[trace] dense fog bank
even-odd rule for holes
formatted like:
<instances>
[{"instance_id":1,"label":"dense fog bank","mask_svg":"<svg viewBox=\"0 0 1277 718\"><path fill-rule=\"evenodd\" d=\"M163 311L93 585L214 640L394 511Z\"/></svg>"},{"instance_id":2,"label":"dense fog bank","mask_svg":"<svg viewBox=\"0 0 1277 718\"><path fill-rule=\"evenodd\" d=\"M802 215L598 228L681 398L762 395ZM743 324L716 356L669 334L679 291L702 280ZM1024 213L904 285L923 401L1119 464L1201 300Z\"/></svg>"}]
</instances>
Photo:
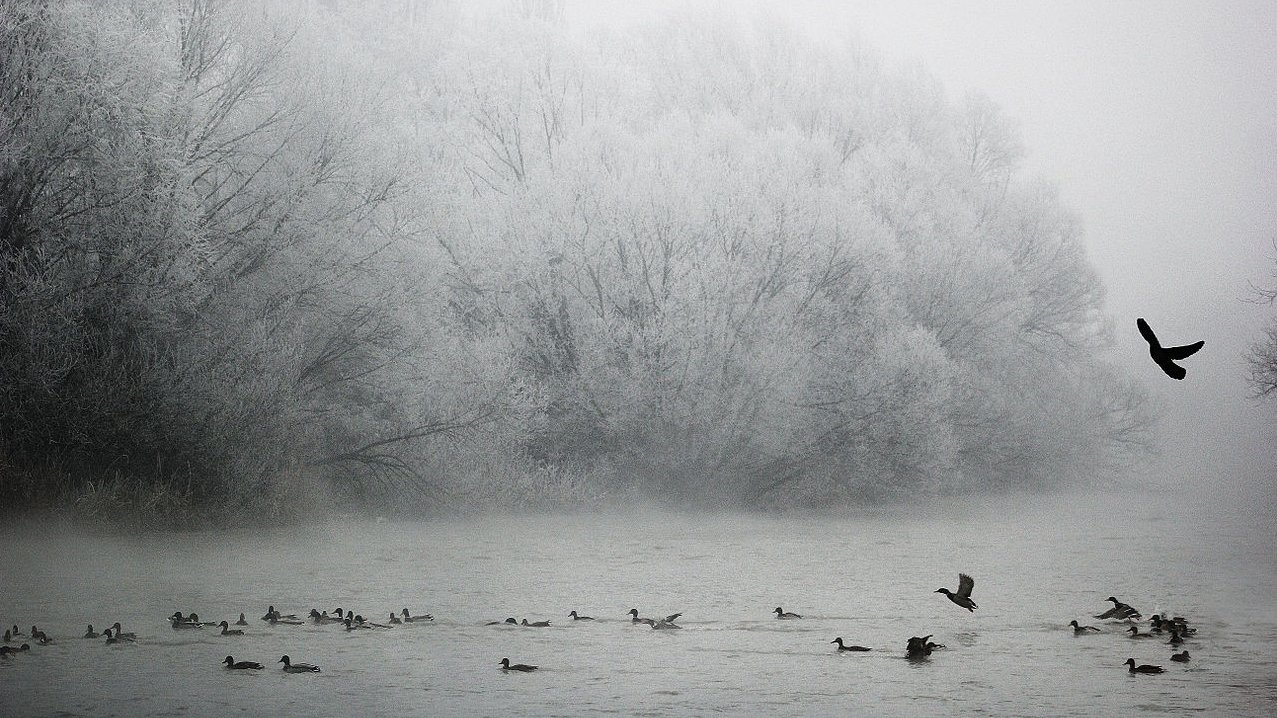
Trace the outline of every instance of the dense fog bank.
<instances>
[{"instance_id":1,"label":"dense fog bank","mask_svg":"<svg viewBox=\"0 0 1277 718\"><path fill-rule=\"evenodd\" d=\"M565 30L560 3L367 2L195 2L49 3L21 0L0 7L0 475L9 502L72 503L91 516L130 506L162 512L192 506L271 515L331 498L412 506L594 504L637 497L682 504L797 506L914 494L1051 485L1114 468L1145 446L1150 419L1144 394L1097 357L1110 338L1100 283L1083 250L1079 226L1049 185L1016 172L1022 150L1011 121L980 95L952 101L923 70L887 68L866 47L825 47L771 21L715 16L673 17L633 35L578 39Z\"/></svg>"}]
</instances>

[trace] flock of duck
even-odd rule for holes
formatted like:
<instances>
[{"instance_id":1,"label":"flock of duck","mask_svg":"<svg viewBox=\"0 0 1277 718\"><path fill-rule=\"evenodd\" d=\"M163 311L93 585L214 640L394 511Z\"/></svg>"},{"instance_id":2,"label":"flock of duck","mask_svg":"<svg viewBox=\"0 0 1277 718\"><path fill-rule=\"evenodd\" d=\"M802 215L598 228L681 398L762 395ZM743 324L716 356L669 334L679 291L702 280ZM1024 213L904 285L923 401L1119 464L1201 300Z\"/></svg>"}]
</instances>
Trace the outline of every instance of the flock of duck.
<instances>
[{"instance_id":1,"label":"flock of duck","mask_svg":"<svg viewBox=\"0 0 1277 718\"><path fill-rule=\"evenodd\" d=\"M1196 632L1183 617L1166 618L1159 614L1152 615L1148 632L1141 632L1138 623L1142 618L1140 611L1110 595L1113 606L1094 618L1129 623L1126 631L1131 639L1159 639L1169 634L1168 646L1180 647ZM311 609L307 618L314 625L339 624L347 631L387 629L400 625L434 621L430 613L414 615L405 607L399 614L391 612L385 623L371 621L356 613L338 608L332 613ZM22 633L16 624L5 631L0 649L0 659L31 650L30 644L25 642L17 647L8 645L16 640L29 639L40 645L50 645L54 640L33 625L29 633ZM245 632L240 628L232 628L229 621L202 621L196 613L184 614L179 610L167 619L174 630L201 629L208 626L219 628L221 636L242 636ZM954 591L944 588L936 589L956 605L973 613L978 606L971 597L975 579L964 573L959 575L958 589ZM136 642L136 633L123 631L121 623L117 622L99 634L90 623L83 639L104 638L107 646ZM655 630L682 629L677 622L683 613L676 613L657 618L643 617L636 608L627 612L632 624L646 625ZM935 650L946 646L931 641L932 635L910 637L906 643L906 658L925 659ZM294 614L281 614L272 604L260 619L272 625L302 625L307 622ZM286 653L278 661L286 673L317 673L322 670L315 664L292 661ZM551 626L551 621L520 621L510 617L500 621L491 621L485 625L542 628ZM1162 666L1136 663L1132 657L1125 662L1130 674L1157 674L1166 671ZM264 665L255 661L236 661L231 654L221 662L230 670L262 670ZM504 671L530 672L540 669L536 665L513 663L506 657L496 664ZM837 645L836 652L869 652L873 648L847 644L841 636L829 642ZM1103 632L1101 629L1072 620L1069 625L1077 636ZM777 606L772 612L777 620L798 620L804 617ZM1187 662L1191 659L1188 649L1170 655L1170 661ZM594 621L594 617L582 615L573 609L567 616L573 621ZM234 625L249 626L243 612Z\"/></svg>"}]
</instances>

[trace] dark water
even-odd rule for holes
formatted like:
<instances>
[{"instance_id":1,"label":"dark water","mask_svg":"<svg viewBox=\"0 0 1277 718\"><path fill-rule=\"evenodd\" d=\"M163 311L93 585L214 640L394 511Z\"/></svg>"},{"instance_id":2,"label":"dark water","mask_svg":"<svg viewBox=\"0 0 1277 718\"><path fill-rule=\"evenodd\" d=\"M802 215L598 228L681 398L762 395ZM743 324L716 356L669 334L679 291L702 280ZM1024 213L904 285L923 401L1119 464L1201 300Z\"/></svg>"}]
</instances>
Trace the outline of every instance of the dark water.
<instances>
[{"instance_id":1,"label":"dark water","mask_svg":"<svg viewBox=\"0 0 1277 718\"><path fill-rule=\"evenodd\" d=\"M1169 714L1277 715L1277 526L1270 506L1243 503L1210 509L1184 499L1094 496L1082 499L1006 498L836 517L617 513L601 516L474 517L424 522L341 522L268 534L208 532L126 538L68 537L46 527L11 527L0 535L0 623L45 629L57 643L0 662L0 715L630 715L941 715L1070 716ZM1094 619L1111 593L1141 609L1187 616L1199 629L1188 665L1173 663L1165 639L1137 641ZM269 627L259 619L269 603L289 613L343 607L380 619L404 607L436 615L435 623L349 633L335 626ZM163 618L177 610L197 610L206 621L249 616L248 636L223 639L212 629L174 632ZM114 647L79 637L90 622L100 629L118 620L141 637L136 645ZM970 615L933 590L956 587L958 570L975 575L978 611ZM683 630L657 631L628 622L630 607L653 616L681 611ZM905 639L927 633L948 647L920 663L903 659ZM321 674L287 675L275 661L283 654L322 666ZM1167 667L1163 676L1130 676L1122 664L1128 658ZM268 665L261 671L226 671L219 662L228 654ZM508 616L553 622L545 629L482 625ZM496 664L504 657L542 666L536 674L503 673ZM876 650L839 656L828 641L836 635ZM1103 634L1076 638L1066 624L1074 618L1104 627ZM775 621L770 611L778 605L807 616L801 621ZM572 608L600 620L573 624L566 616Z\"/></svg>"}]
</instances>

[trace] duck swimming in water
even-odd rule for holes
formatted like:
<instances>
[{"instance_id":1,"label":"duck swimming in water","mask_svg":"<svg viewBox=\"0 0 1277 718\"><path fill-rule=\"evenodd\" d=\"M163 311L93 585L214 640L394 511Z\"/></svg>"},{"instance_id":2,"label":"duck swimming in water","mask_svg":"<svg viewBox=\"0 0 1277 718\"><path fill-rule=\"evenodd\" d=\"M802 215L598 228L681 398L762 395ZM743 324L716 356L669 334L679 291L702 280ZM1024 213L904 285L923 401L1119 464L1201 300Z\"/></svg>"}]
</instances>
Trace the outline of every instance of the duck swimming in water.
<instances>
[{"instance_id":1,"label":"duck swimming in water","mask_svg":"<svg viewBox=\"0 0 1277 718\"><path fill-rule=\"evenodd\" d=\"M406 607L402 609L404 623L422 621L433 621L434 619L433 615L428 613L419 615L410 615L409 611Z\"/></svg>"},{"instance_id":2,"label":"duck swimming in water","mask_svg":"<svg viewBox=\"0 0 1277 718\"><path fill-rule=\"evenodd\" d=\"M503 658L500 662L502 669L506 671L510 671L531 672L539 669L539 667L535 665L521 664L511 664L508 658Z\"/></svg>"},{"instance_id":3,"label":"duck swimming in water","mask_svg":"<svg viewBox=\"0 0 1277 718\"><path fill-rule=\"evenodd\" d=\"M1137 626L1132 625L1126 631L1131 634L1130 638L1136 639L1155 638L1157 637L1155 635L1147 633L1140 633Z\"/></svg>"},{"instance_id":4,"label":"duck swimming in water","mask_svg":"<svg viewBox=\"0 0 1277 718\"><path fill-rule=\"evenodd\" d=\"M1098 619L1111 619L1115 620L1138 619L1142 617L1140 613L1130 605L1120 602L1117 598L1110 596L1106 600L1113 602L1115 606L1101 614L1094 616Z\"/></svg>"},{"instance_id":5,"label":"duck swimming in water","mask_svg":"<svg viewBox=\"0 0 1277 718\"><path fill-rule=\"evenodd\" d=\"M115 636L120 639L131 640L136 640L136 634L131 632L128 633L122 632L120 622L115 622L112 627L115 632Z\"/></svg>"},{"instance_id":6,"label":"duck swimming in water","mask_svg":"<svg viewBox=\"0 0 1277 718\"><path fill-rule=\"evenodd\" d=\"M244 631L239 629L229 629L229 625L227 621L222 621L218 625L222 628L220 635L225 636L240 636L244 635Z\"/></svg>"},{"instance_id":7,"label":"duck swimming in water","mask_svg":"<svg viewBox=\"0 0 1277 718\"><path fill-rule=\"evenodd\" d=\"M88 624L86 632L82 638L93 639L99 638L101 634L97 633L93 628L92 624ZM6 635L6 642L7 640L7 633Z\"/></svg>"},{"instance_id":8,"label":"duck swimming in water","mask_svg":"<svg viewBox=\"0 0 1277 718\"><path fill-rule=\"evenodd\" d=\"M252 661L243 661L235 662L232 656L229 655L222 661L228 668L242 670L248 669L255 670L260 670L264 667L260 663Z\"/></svg>"},{"instance_id":9,"label":"duck swimming in water","mask_svg":"<svg viewBox=\"0 0 1277 718\"><path fill-rule=\"evenodd\" d=\"M392 611L389 615L389 623L392 625L402 625L403 621L395 614Z\"/></svg>"},{"instance_id":10,"label":"duck swimming in water","mask_svg":"<svg viewBox=\"0 0 1277 718\"><path fill-rule=\"evenodd\" d=\"M238 619L234 625L241 626L247 626L248 622L246 621L245 614L241 612Z\"/></svg>"},{"instance_id":11,"label":"duck swimming in water","mask_svg":"<svg viewBox=\"0 0 1277 718\"><path fill-rule=\"evenodd\" d=\"M650 626L655 624L655 620L648 618L641 618L637 609L633 608L627 613L632 616L632 623L643 623Z\"/></svg>"},{"instance_id":12,"label":"duck swimming in water","mask_svg":"<svg viewBox=\"0 0 1277 718\"><path fill-rule=\"evenodd\" d=\"M103 634L105 637L105 645L114 645L122 643L132 643L137 640L127 635L112 635L112 629L104 629Z\"/></svg>"},{"instance_id":13,"label":"duck swimming in water","mask_svg":"<svg viewBox=\"0 0 1277 718\"><path fill-rule=\"evenodd\" d=\"M529 627L548 627L552 624L550 621L543 621L529 622L525 617L521 623L522 626Z\"/></svg>"},{"instance_id":14,"label":"duck swimming in water","mask_svg":"<svg viewBox=\"0 0 1277 718\"><path fill-rule=\"evenodd\" d=\"M776 618L784 620L793 619L802 619L801 615L796 613L786 612L779 606L772 611L776 614Z\"/></svg>"},{"instance_id":15,"label":"duck swimming in water","mask_svg":"<svg viewBox=\"0 0 1277 718\"><path fill-rule=\"evenodd\" d=\"M596 620L590 616L586 616L578 615L577 610L572 610L569 614L570 618L575 621L591 621Z\"/></svg>"},{"instance_id":16,"label":"duck swimming in water","mask_svg":"<svg viewBox=\"0 0 1277 718\"><path fill-rule=\"evenodd\" d=\"M1069 625L1073 628L1075 635L1085 634L1087 632L1100 632L1100 629L1090 626L1080 626L1077 621L1073 620Z\"/></svg>"},{"instance_id":17,"label":"duck swimming in water","mask_svg":"<svg viewBox=\"0 0 1277 718\"><path fill-rule=\"evenodd\" d=\"M974 579L965 573L959 573L959 589L955 592L951 592L946 588L937 589L936 591L944 594L955 604L972 612L978 607L970 597L974 586Z\"/></svg>"},{"instance_id":18,"label":"duck swimming in water","mask_svg":"<svg viewBox=\"0 0 1277 718\"><path fill-rule=\"evenodd\" d=\"M0 656L5 656L25 652L30 650L29 644L24 643L19 647L15 648L10 646L0 646Z\"/></svg>"},{"instance_id":19,"label":"duck swimming in water","mask_svg":"<svg viewBox=\"0 0 1277 718\"><path fill-rule=\"evenodd\" d=\"M321 672L319 667L308 663L292 663L288 655L283 655L278 662L284 663L283 671L290 673L316 673Z\"/></svg>"},{"instance_id":20,"label":"duck swimming in water","mask_svg":"<svg viewBox=\"0 0 1277 718\"><path fill-rule=\"evenodd\" d=\"M837 651L865 652L873 650L871 648L855 645L845 645L841 636L830 642L838 645Z\"/></svg>"},{"instance_id":21,"label":"duck swimming in water","mask_svg":"<svg viewBox=\"0 0 1277 718\"><path fill-rule=\"evenodd\" d=\"M1176 662L1189 662L1190 658L1189 651L1185 650L1180 653L1173 654L1169 659Z\"/></svg>"},{"instance_id":22,"label":"duck swimming in water","mask_svg":"<svg viewBox=\"0 0 1277 718\"><path fill-rule=\"evenodd\" d=\"M1164 669L1160 666L1146 664L1137 666L1135 663L1133 658L1128 658L1124 665L1129 666L1129 672L1132 673L1152 674L1163 673Z\"/></svg>"}]
</instances>

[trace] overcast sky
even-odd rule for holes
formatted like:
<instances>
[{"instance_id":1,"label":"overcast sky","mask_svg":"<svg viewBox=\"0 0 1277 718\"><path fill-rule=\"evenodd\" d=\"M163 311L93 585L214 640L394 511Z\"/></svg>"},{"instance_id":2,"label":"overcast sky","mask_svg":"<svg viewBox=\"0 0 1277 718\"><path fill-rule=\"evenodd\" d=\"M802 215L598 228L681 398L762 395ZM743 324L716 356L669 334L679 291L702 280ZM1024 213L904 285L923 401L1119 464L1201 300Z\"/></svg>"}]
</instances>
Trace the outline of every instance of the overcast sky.
<instances>
[{"instance_id":1,"label":"overcast sky","mask_svg":"<svg viewBox=\"0 0 1277 718\"><path fill-rule=\"evenodd\" d=\"M1251 2L1122 1L1012 2L865 0L740 0L700 4L748 13L764 9L830 41L857 36L891 62L922 62L955 99L970 89L984 91L1018 122L1027 148L1026 172L1054 180L1065 202L1083 221L1089 253L1108 287L1107 311L1119 330L1114 356L1164 401L1163 454L1156 469L1176 485L1199 481L1208 486L1277 498L1277 401L1264 406L1249 398L1243 354L1276 308L1245 303L1249 281L1273 286L1277 232L1277 3L1267 0ZM568 0L568 19L576 28L644 22L695 3L669 0ZM1186 362L1187 380L1175 383L1152 364L1133 322L1145 316L1166 345L1206 340L1206 348Z\"/></svg>"}]
</instances>

